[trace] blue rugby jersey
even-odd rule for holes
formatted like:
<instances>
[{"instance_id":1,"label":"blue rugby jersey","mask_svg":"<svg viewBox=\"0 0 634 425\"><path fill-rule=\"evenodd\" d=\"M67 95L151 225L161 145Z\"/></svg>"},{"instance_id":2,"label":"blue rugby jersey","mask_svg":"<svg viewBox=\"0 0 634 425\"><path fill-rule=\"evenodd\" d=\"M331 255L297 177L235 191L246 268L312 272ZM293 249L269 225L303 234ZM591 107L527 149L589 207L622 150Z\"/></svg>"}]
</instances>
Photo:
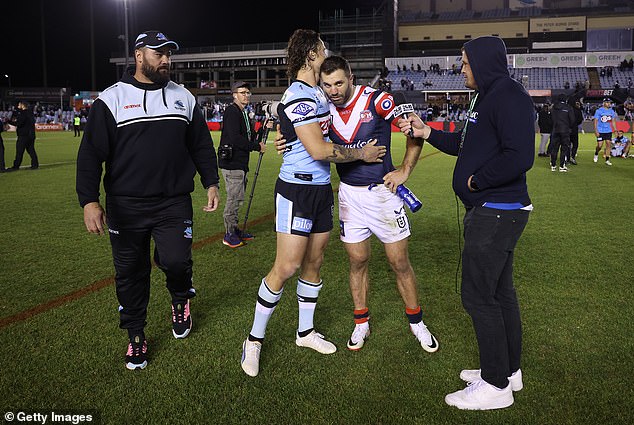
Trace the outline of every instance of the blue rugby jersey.
<instances>
[{"instance_id":1,"label":"blue rugby jersey","mask_svg":"<svg viewBox=\"0 0 634 425\"><path fill-rule=\"evenodd\" d=\"M320 161L313 159L295 133L295 128L304 125L317 122L320 126L325 141L329 141L328 136L328 131L330 119L330 112L327 98L320 87L313 87L302 81L296 80L287 89L281 99L278 111L282 133L287 142L287 147L283 155L283 161L279 175L280 179L289 183L321 185L330 184L330 163L326 161Z\"/></svg>"},{"instance_id":2,"label":"blue rugby jersey","mask_svg":"<svg viewBox=\"0 0 634 425\"><path fill-rule=\"evenodd\" d=\"M367 86L356 86L351 100L345 105L340 108L330 103L331 123L329 134L332 142L348 147L361 148L372 139L377 139L377 145L385 146L387 150L382 163L367 163L360 160L348 163L336 163L337 171L341 181L347 184L355 186L363 186L373 184L382 184L384 175L395 169L392 162L391 153L391 124L394 118L393 111L395 105L391 94L377 90Z\"/></svg>"},{"instance_id":3,"label":"blue rugby jersey","mask_svg":"<svg viewBox=\"0 0 634 425\"><path fill-rule=\"evenodd\" d=\"M614 110L610 108L600 107L596 111L593 118L597 119L597 131L600 133L610 133L613 131L611 121L616 118L616 114Z\"/></svg>"}]
</instances>

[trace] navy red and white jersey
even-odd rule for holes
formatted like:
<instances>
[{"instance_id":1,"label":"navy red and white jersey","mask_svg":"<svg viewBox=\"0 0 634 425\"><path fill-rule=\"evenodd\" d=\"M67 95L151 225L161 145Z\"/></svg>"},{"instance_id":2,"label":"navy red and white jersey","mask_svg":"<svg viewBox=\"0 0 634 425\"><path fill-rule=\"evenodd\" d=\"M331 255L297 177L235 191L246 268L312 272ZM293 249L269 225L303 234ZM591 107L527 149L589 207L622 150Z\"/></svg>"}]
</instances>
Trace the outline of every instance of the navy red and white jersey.
<instances>
[{"instance_id":1,"label":"navy red and white jersey","mask_svg":"<svg viewBox=\"0 0 634 425\"><path fill-rule=\"evenodd\" d=\"M360 148L373 139L377 139L377 145L385 146L387 150L382 163L366 163L362 161L335 164L341 181L352 186L365 186L373 183L382 184L384 175L395 169L392 162L391 153L391 124L394 119L393 111L395 106L392 95L369 87L360 85L355 87L352 99L345 105L340 107L330 104L331 121L329 135L331 141L347 147Z\"/></svg>"},{"instance_id":2,"label":"navy red and white jersey","mask_svg":"<svg viewBox=\"0 0 634 425\"><path fill-rule=\"evenodd\" d=\"M327 98L319 86L314 87L302 81L296 80L288 88L283 95L278 109L281 131L286 141L287 147L283 154L283 160L279 176L282 180L289 183L321 185L330 184L330 162L314 160L297 136L294 128L311 123L318 123L321 128L324 140L328 142L328 131L330 119L330 112Z\"/></svg>"}]
</instances>

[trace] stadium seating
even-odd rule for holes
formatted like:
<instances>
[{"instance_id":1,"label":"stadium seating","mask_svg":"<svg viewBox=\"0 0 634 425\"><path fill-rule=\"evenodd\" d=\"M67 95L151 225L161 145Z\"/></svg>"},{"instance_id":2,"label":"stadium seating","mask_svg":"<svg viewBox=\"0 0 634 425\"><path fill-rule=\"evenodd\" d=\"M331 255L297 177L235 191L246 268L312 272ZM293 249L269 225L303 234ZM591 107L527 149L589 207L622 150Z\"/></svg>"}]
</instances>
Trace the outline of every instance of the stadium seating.
<instances>
[{"instance_id":1,"label":"stadium seating","mask_svg":"<svg viewBox=\"0 0 634 425\"><path fill-rule=\"evenodd\" d=\"M634 81L634 71L628 70L622 71L617 68L615 66L612 70L612 74L609 78L607 75L601 76L599 73L599 77L601 88L606 89L613 89L617 80L621 88L627 88L628 80L631 79Z\"/></svg>"},{"instance_id":2,"label":"stadium seating","mask_svg":"<svg viewBox=\"0 0 634 425\"><path fill-rule=\"evenodd\" d=\"M566 82L570 83L570 88L574 89L577 82L583 83L589 78L587 69L582 67L572 68L561 67L559 68L510 68L509 71L512 77L521 82L523 77L526 76L526 89L563 89ZM447 70L442 70L441 74L434 73L427 71L426 77L424 72L420 72L408 70L399 72L391 71L386 78L392 81L392 88L398 90L402 89L400 84L401 80L413 81L415 90L460 90L464 89L464 77L459 74L452 74ZM627 79L623 77L619 81L622 88ZM425 86L425 81L432 84ZM634 76L634 72L629 74Z\"/></svg>"}]
</instances>

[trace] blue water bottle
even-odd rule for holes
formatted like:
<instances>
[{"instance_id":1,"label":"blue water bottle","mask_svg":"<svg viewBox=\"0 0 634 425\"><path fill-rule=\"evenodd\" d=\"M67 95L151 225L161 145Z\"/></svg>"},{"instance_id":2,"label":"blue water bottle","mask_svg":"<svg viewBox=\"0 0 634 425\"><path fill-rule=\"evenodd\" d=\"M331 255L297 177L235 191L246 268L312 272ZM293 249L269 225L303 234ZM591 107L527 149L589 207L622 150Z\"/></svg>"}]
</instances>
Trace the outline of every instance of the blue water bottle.
<instances>
[{"instance_id":1,"label":"blue water bottle","mask_svg":"<svg viewBox=\"0 0 634 425\"><path fill-rule=\"evenodd\" d=\"M417 212L422 206L422 202L416 197L412 191L402 184L397 186L396 193L405 203L413 213Z\"/></svg>"}]
</instances>

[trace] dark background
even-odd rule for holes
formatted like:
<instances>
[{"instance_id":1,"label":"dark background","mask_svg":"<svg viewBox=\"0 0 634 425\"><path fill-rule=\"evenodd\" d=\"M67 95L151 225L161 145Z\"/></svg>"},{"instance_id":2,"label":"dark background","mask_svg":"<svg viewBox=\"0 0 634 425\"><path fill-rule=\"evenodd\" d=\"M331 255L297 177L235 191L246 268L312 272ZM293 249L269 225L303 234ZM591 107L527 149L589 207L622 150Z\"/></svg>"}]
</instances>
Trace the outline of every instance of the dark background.
<instances>
[{"instance_id":1,"label":"dark background","mask_svg":"<svg viewBox=\"0 0 634 425\"><path fill-rule=\"evenodd\" d=\"M115 55L123 56L124 44L118 37L124 34L124 0L4 0L0 7L0 27L3 52L0 68L0 86L8 87L9 79L3 76L9 74L12 87L70 87L74 90L102 90L118 79L114 65L109 64L109 58ZM380 4L382 1L328 0L317 2L288 2L223 0L127 0L129 21L130 53L133 53L132 43L140 31L151 29L160 30L179 43L181 48L261 42L285 42L296 28L310 28L318 31L319 9L331 14L334 10L343 8L349 12L356 7ZM91 3L93 11L94 52L95 74L93 79L91 63Z\"/></svg>"}]
</instances>

